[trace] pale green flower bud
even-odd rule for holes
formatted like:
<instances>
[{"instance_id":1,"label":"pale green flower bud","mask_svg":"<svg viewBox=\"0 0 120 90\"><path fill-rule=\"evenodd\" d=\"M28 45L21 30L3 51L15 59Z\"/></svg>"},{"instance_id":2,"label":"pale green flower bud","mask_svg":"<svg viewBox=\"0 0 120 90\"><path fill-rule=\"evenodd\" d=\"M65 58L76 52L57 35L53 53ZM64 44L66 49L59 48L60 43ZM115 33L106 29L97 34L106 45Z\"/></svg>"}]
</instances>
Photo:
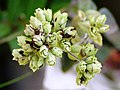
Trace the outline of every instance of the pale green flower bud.
<instances>
[{"instance_id":1,"label":"pale green flower bud","mask_svg":"<svg viewBox=\"0 0 120 90\"><path fill-rule=\"evenodd\" d=\"M67 51L71 51L71 46L70 42L66 40L62 40L60 44L61 48L67 52Z\"/></svg>"},{"instance_id":2,"label":"pale green flower bud","mask_svg":"<svg viewBox=\"0 0 120 90\"><path fill-rule=\"evenodd\" d=\"M14 55L13 60L14 60L18 61L19 65L24 65L28 64L29 60L29 58L28 57L24 55L24 53L23 49L14 49L12 53L13 57Z\"/></svg>"},{"instance_id":3,"label":"pale green flower bud","mask_svg":"<svg viewBox=\"0 0 120 90\"><path fill-rule=\"evenodd\" d=\"M36 17L31 16L30 19L30 24L33 26L31 27L37 28L41 28L42 24Z\"/></svg>"},{"instance_id":4,"label":"pale green flower bud","mask_svg":"<svg viewBox=\"0 0 120 90\"><path fill-rule=\"evenodd\" d=\"M76 32L75 28L73 27L67 27L63 29L65 35L69 35L73 37L75 36Z\"/></svg>"},{"instance_id":5,"label":"pale green flower bud","mask_svg":"<svg viewBox=\"0 0 120 90\"><path fill-rule=\"evenodd\" d=\"M27 42L29 40L30 41L26 36L18 36L17 39L18 42L20 46L21 46L26 44L26 40Z\"/></svg>"},{"instance_id":6,"label":"pale green flower bud","mask_svg":"<svg viewBox=\"0 0 120 90\"><path fill-rule=\"evenodd\" d=\"M85 72L84 75L88 80L92 79L94 76L95 75L88 72Z\"/></svg>"},{"instance_id":7,"label":"pale green flower bud","mask_svg":"<svg viewBox=\"0 0 120 90\"><path fill-rule=\"evenodd\" d=\"M67 13L63 13L58 17L57 18L57 19L54 23L54 31L57 31L61 29L65 28L67 21L68 14Z\"/></svg>"},{"instance_id":8,"label":"pale green flower bud","mask_svg":"<svg viewBox=\"0 0 120 90\"><path fill-rule=\"evenodd\" d=\"M39 51L40 55L41 56L45 58L48 56L48 48L44 45L42 46L41 46Z\"/></svg>"},{"instance_id":9,"label":"pale green flower bud","mask_svg":"<svg viewBox=\"0 0 120 90\"><path fill-rule=\"evenodd\" d=\"M45 61L43 57L40 56L38 60L37 65L38 67L42 67L43 66L45 62L43 61Z\"/></svg>"},{"instance_id":10,"label":"pale green flower bud","mask_svg":"<svg viewBox=\"0 0 120 90\"><path fill-rule=\"evenodd\" d=\"M51 45L56 46L57 44L57 39L56 35L52 34L49 34L46 38L46 42Z\"/></svg>"},{"instance_id":11,"label":"pale green flower bud","mask_svg":"<svg viewBox=\"0 0 120 90\"><path fill-rule=\"evenodd\" d=\"M34 72L44 65L45 61L44 63L44 58L43 57L39 57L36 55L35 55L31 57L31 62L30 60L29 66L32 70Z\"/></svg>"},{"instance_id":12,"label":"pale green flower bud","mask_svg":"<svg viewBox=\"0 0 120 90\"><path fill-rule=\"evenodd\" d=\"M55 65L56 63L56 59L54 55L50 52L49 51L47 58L46 59L46 63L51 66Z\"/></svg>"},{"instance_id":13,"label":"pale green flower bud","mask_svg":"<svg viewBox=\"0 0 120 90\"><path fill-rule=\"evenodd\" d=\"M83 73L78 70L77 72L77 76L79 76L79 78L82 78L84 74L83 75L84 71Z\"/></svg>"},{"instance_id":14,"label":"pale green flower bud","mask_svg":"<svg viewBox=\"0 0 120 90\"><path fill-rule=\"evenodd\" d=\"M56 56L58 57L62 57L62 53L63 53L62 49L61 49L57 47L53 47L52 49L52 53Z\"/></svg>"},{"instance_id":15,"label":"pale green flower bud","mask_svg":"<svg viewBox=\"0 0 120 90\"><path fill-rule=\"evenodd\" d=\"M88 64L87 66L87 70L91 73L99 73L101 70L101 66L102 65L98 64L92 63L94 64Z\"/></svg>"},{"instance_id":16,"label":"pale green flower bud","mask_svg":"<svg viewBox=\"0 0 120 90\"><path fill-rule=\"evenodd\" d=\"M97 58L95 56L91 56L86 59L86 63L90 64L95 62L96 60L97 62Z\"/></svg>"},{"instance_id":17,"label":"pale green flower bud","mask_svg":"<svg viewBox=\"0 0 120 90\"><path fill-rule=\"evenodd\" d=\"M78 75L76 78L76 81L77 85L81 85L81 77L80 79Z\"/></svg>"},{"instance_id":18,"label":"pale green flower bud","mask_svg":"<svg viewBox=\"0 0 120 90\"><path fill-rule=\"evenodd\" d=\"M108 31L109 29L109 25L103 25L103 26L99 28L99 33L103 33Z\"/></svg>"},{"instance_id":19,"label":"pale green flower bud","mask_svg":"<svg viewBox=\"0 0 120 90\"><path fill-rule=\"evenodd\" d=\"M53 32L53 35L56 36L59 41L63 39L61 38L64 36L61 35L62 31L57 31L59 32Z\"/></svg>"},{"instance_id":20,"label":"pale green flower bud","mask_svg":"<svg viewBox=\"0 0 120 90\"><path fill-rule=\"evenodd\" d=\"M43 22L43 28L45 33L48 34L51 32L51 27L53 26L49 23L51 22Z\"/></svg>"},{"instance_id":21,"label":"pale green flower bud","mask_svg":"<svg viewBox=\"0 0 120 90\"><path fill-rule=\"evenodd\" d=\"M23 57L18 59L19 66L20 65L25 65L29 63L29 59L28 56L23 56Z\"/></svg>"},{"instance_id":22,"label":"pale green flower bud","mask_svg":"<svg viewBox=\"0 0 120 90\"><path fill-rule=\"evenodd\" d=\"M33 40L35 44L39 46L43 45L44 40L45 42L45 37L40 35L35 35L34 37L33 35Z\"/></svg>"},{"instance_id":23,"label":"pale green flower bud","mask_svg":"<svg viewBox=\"0 0 120 90\"><path fill-rule=\"evenodd\" d=\"M96 60L95 63L97 65L98 71L97 69L95 73L100 73L102 66L100 62Z\"/></svg>"},{"instance_id":24,"label":"pale green flower bud","mask_svg":"<svg viewBox=\"0 0 120 90\"><path fill-rule=\"evenodd\" d=\"M95 27L91 27L89 30L88 35L89 33L90 37L96 38L97 37L96 34L98 34L99 29Z\"/></svg>"},{"instance_id":25,"label":"pale green flower bud","mask_svg":"<svg viewBox=\"0 0 120 90\"><path fill-rule=\"evenodd\" d=\"M35 17L36 17L41 21L46 21L45 17L44 12L42 9L38 8L37 10L36 8L34 15L35 13Z\"/></svg>"},{"instance_id":26,"label":"pale green flower bud","mask_svg":"<svg viewBox=\"0 0 120 90\"><path fill-rule=\"evenodd\" d=\"M27 36L31 36L35 35L35 34L34 30L29 26L31 25L26 25L26 27L24 31L25 35Z\"/></svg>"},{"instance_id":27,"label":"pale green flower bud","mask_svg":"<svg viewBox=\"0 0 120 90\"><path fill-rule=\"evenodd\" d=\"M12 52L13 57L14 55L13 60L16 60L17 62L18 58L22 58L23 57L19 52L24 50L20 49L14 49Z\"/></svg>"},{"instance_id":28,"label":"pale green flower bud","mask_svg":"<svg viewBox=\"0 0 120 90\"><path fill-rule=\"evenodd\" d=\"M88 83L88 79L85 77L84 76L80 78L78 75L76 78L76 81L77 85L82 85L80 84L86 85Z\"/></svg>"},{"instance_id":29,"label":"pale green flower bud","mask_svg":"<svg viewBox=\"0 0 120 90\"><path fill-rule=\"evenodd\" d=\"M26 44L22 45L22 48L27 52L32 52L34 49L29 45L31 44Z\"/></svg>"},{"instance_id":30,"label":"pale green flower bud","mask_svg":"<svg viewBox=\"0 0 120 90\"><path fill-rule=\"evenodd\" d=\"M29 45L31 44L27 44L26 41L27 41L31 42L32 40L31 39L24 36L19 36L18 35L17 40L20 46L22 46L23 49L27 52L32 52L33 50L31 46Z\"/></svg>"},{"instance_id":31,"label":"pale green flower bud","mask_svg":"<svg viewBox=\"0 0 120 90\"><path fill-rule=\"evenodd\" d=\"M38 64L37 66L39 57L36 55L34 55L34 57L33 55L29 64L30 70L31 68L33 72L34 72L39 69Z\"/></svg>"},{"instance_id":32,"label":"pale green flower bud","mask_svg":"<svg viewBox=\"0 0 120 90\"><path fill-rule=\"evenodd\" d=\"M105 15L101 15L97 17L95 23L98 27L99 27L105 24L106 20L107 19Z\"/></svg>"},{"instance_id":33,"label":"pale green flower bud","mask_svg":"<svg viewBox=\"0 0 120 90\"><path fill-rule=\"evenodd\" d=\"M84 51L85 55L89 56L94 55L97 53L98 49L95 48L93 44L88 43L85 47Z\"/></svg>"},{"instance_id":34,"label":"pale green flower bud","mask_svg":"<svg viewBox=\"0 0 120 90\"><path fill-rule=\"evenodd\" d=\"M83 61L80 61L76 68L76 72L77 71L82 73L85 72L86 68L86 64L88 64L86 62L82 60Z\"/></svg>"},{"instance_id":35,"label":"pale green flower bud","mask_svg":"<svg viewBox=\"0 0 120 90\"><path fill-rule=\"evenodd\" d=\"M61 14L60 10L59 12L58 10L53 16L53 20L56 21L56 20Z\"/></svg>"},{"instance_id":36,"label":"pale green flower bud","mask_svg":"<svg viewBox=\"0 0 120 90\"><path fill-rule=\"evenodd\" d=\"M44 13L46 20L50 22L52 19L52 10L50 9L45 10L44 8Z\"/></svg>"}]
</instances>

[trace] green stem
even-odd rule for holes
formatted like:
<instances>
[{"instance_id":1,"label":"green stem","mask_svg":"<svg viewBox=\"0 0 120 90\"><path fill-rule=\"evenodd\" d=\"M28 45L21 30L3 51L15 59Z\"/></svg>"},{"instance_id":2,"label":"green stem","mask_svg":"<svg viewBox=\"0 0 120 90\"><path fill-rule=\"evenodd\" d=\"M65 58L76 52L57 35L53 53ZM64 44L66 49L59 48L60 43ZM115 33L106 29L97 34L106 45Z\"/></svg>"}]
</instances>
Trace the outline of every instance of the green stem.
<instances>
[{"instance_id":1,"label":"green stem","mask_svg":"<svg viewBox=\"0 0 120 90\"><path fill-rule=\"evenodd\" d=\"M6 43L7 42L15 38L19 35L22 34L22 31L17 31L19 32L16 32L2 39L0 39L0 44Z\"/></svg>"},{"instance_id":2,"label":"green stem","mask_svg":"<svg viewBox=\"0 0 120 90\"><path fill-rule=\"evenodd\" d=\"M31 73L33 72L29 72L27 73L22 75L16 78L11 80L4 83L0 84L0 88L2 88L9 85L19 81L33 74Z\"/></svg>"},{"instance_id":3,"label":"green stem","mask_svg":"<svg viewBox=\"0 0 120 90\"><path fill-rule=\"evenodd\" d=\"M74 57L75 58L77 58L75 59L79 61L81 60L72 53L70 52L67 52Z\"/></svg>"}]
</instances>

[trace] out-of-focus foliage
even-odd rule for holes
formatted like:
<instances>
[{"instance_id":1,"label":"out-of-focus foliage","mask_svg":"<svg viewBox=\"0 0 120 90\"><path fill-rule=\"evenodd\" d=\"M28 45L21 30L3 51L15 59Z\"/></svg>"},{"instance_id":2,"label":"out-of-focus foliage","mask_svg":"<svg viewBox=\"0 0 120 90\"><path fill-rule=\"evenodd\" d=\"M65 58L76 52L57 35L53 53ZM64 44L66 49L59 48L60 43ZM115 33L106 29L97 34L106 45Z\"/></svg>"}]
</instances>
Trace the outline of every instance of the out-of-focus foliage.
<instances>
[{"instance_id":1,"label":"out-of-focus foliage","mask_svg":"<svg viewBox=\"0 0 120 90\"><path fill-rule=\"evenodd\" d=\"M1 38L9 34L10 34L10 27L7 25L3 23L1 23L0 26L0 30L1 34L0 32L0 38Z\"/></svg>"},{"instance_id":2,"label":"out-of-focus foliage","mask_svg":"<svg viewBox=\"0 0 120 90\"><path fill-rule=\"evenodd\" d=\"M52 3L51 4L50 8L55 12L62 8L64 8L69 5L69 4L71 0L47 0Z\"/></svg>"}]
</instances>

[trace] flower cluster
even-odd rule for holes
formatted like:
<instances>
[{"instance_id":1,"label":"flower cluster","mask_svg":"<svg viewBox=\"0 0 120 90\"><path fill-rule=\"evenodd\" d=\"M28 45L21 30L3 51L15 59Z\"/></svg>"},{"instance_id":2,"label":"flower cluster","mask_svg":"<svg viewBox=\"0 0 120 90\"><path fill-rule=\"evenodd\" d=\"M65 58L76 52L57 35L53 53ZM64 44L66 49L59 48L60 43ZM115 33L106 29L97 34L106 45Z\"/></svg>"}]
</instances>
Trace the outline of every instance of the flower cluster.
<instances>
[{"instance_id":1,"label":"flower cluster","mask_svg":"<svg viewBox=\"0 0 120 90\"><path fill-rule=\"evenodd\" d=\"M101 64L97 59L95 56L98 50L99 49L95 48L93 44L87 43L89 44L74 45L71 46L71 53L73 54L68 54L68 57L72 60L78 60L79 62L79 63L76 68L77 75L76 82L78 85L85 84L87 84L89 80L93 78L94 76L94 74L99 73L101 70L102 65ZM75 56L77 57L72 57Z\"/></svg>"},{"instance_id":2,"label":"flower cluster","mask_svg":"<svg viewBox=\"0 0 120 90\"><path fill-rule=\"evenodd\" d=\"M21 46L21 48L19 49L14 49L12 53L13 56L15 57L12 59L18 61L19 65L24 65L29 64L29 66L32 70L34 72L44 65L45 63L51 66L55 65L57 56L58 57L62 57L63 50L64 51L71 51L71 45L70 40L75 37L76 32L75 28L71 26L67 27L66 26L68 14L66 13L62 13L59 11L54 14L53 16L52 11L53 10L47 9L47 10L45 9L43 10L39 8L37 10L36 8L34 15L36 16L31 16L30 19L30 24L26 25L26 27L24 31L24 35L18 36L17 39L19 46Z\"/></svg>"},{"instance_id":3,"label":"flower cluster","mask_svg":"<svg viewBox=\"0 0 120 90\"><path fill-rule=\"evenodd\" d=\"M78 29L78 33L79 31L79 29L83 31L83 32L88 34L91 39L97 44L101 46L102 46L102 38L101 33L104 33L108 31L109 29L109 25L105 24L106 20L107 19L105 15L103 15L98 12L94 10L89 10L85 12L84 12L80 10L78 12L78 16L76 16L73 20L73 26L77 27Z\"/></svg>"},{"instance_id":4,"label":"flower cluster","mask_svg":"<svg viewBox=\"0 0 120 90\"><path fill-rule=\"evenodd\" d=\"M77 32L78 36L76 36L76 40L75 42L75 38L73 43L77 45L71 45L71 50L72 54L68 54L68 57L73 60L79 60L79 63L76 68L77 75L76 82L78 85L85 84L87 84L90 79L93 78L94 74L98 73L102 70L101 69L102 66L100 62L98 62L97 58L95 56L96 52L97 54L98 49L94 48L94 45L89 43L87 44L85 44L87 43L78 45L75 43L79 43L80 42L76 42L79 35L80 38L82 34L83 35L87 34L87 37L92 39L95 43L101 46L102 46L102 38L101 33L103 33L109 30L109 25L105 24L106 20L106 16L101 14L97 11L93 10L89 10L85 12L84 12L80 10L78 12L78 15L73 19L72 24L75 28L76 27ZM72 57L75 56L77 57ZM83 32L80 32L81 31Z\"/></svg>"},{"instance_id":5,"label":"flower cluster","mask_svg":"<svg viewBox=\"0 0 120 90\"><path fill-rule=\"evenodd\" d=\"M77 85L86 84L87 84L89 80L91 80L94 76L94 74L99 73L100 73L101 69L102 66L100 62L98 62L96 57L95 56L92 56L88 57L84 62L84 60L79 62L79 63L76 68L77 76L76 81Z\"/></svg>"},{"instance_id":6,"label":"flower cluster","mask_svg":"<svg viewBox=\"0 0 120 90\"><path fill-rule=\"evenodd\" d=\"M19 49L14 49L12 53L13 57L13 61L14 60L18 61L19 65L24 65L29 64L30 69L34 72L39 69L46 64L52 66L56 64L56 61L57 57L61 58L62 56L63 51L68 53L68 57L72 60L76 60L79 62L76 68L77 75L76 82L79 85L83 84L87 84L89 80L93 78L95 74L100 72L102 66L95 56L98 50L98 49L94 47L94 44L84 42L80 43L81 37L82 36L80 36L82 32L92 39L96 44L102 45L102 38L101 33L103 33L109 30L109 26L105 24L106 20L106 16L101 14L96 11L86 11L88 12L79 11L78 16L77 16L73 19L73 23L72 23L74 27L70 26L66 27L68 14L66 13L62 13L59 11L53 14L51 9L45 9L43 10L39 8L37 10L36 8L34 15L36 16L31 16L30 19L30 24L27 24L23 35L17 37L18 44L22 47Z\"/></svg>"}]
</instances>

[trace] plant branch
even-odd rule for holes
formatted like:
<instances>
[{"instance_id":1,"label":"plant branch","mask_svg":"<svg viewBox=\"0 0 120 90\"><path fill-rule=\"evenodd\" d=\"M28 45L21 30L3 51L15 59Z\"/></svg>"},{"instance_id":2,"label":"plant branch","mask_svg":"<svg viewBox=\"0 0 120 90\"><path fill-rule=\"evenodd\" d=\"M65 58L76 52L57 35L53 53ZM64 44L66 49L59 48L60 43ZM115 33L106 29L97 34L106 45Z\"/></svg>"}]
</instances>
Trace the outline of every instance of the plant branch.
<instances>
[{"instance_id":1,"label":"plant branch","mask_svg":"<svg viewBox=\"0 0 120 90\"><path fill-rule=\"evenodd\" d=\"M27 73L22 75L16 78L11 80L4 83L0 84L0 88L2 88L9 85L19 81L33 74L31 73L33 72L29 72Z\"/></svg>"},{"instance_id":2,"label":"plant branch","mask_svg":"<svg viewBox=\"0 0 120 90\"><path fill-rule=\"evenodd\" d=\"M66 49L67 52L75 58L77 58L75 59L79 61L81 60L72 53L67 50Z\"/></svg>"},{"instance_id":3,"label":"plant branch","mask_svg":"<svg viewBox=\"0 0 120 90\"><path fill-rule=\"evenodd\" d=\"M22 34L22 31L17 31L19 32L16 32L2 39L0 39L0 44L6 43L7 42L13 39L19 35Z\"/></svg>"}]
</instances>

